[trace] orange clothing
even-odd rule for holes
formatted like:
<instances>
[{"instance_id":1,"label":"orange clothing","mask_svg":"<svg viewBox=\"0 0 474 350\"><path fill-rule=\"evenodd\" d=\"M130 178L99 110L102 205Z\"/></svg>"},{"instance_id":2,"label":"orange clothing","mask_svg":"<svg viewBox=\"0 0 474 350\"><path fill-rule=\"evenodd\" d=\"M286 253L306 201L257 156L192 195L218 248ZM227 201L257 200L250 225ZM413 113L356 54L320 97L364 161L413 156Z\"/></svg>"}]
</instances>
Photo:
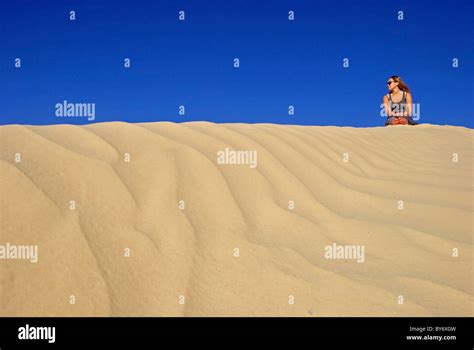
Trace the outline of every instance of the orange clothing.
<instances>
[{"instance_id":1,"label":"orange clothing","mask_svg":"<svg viewBox=\"0 0 474 350\"><path fill-rule=\"evenodd\" d=\"M408 125L408 122L406 118L402 117L395 117L393 121L393 125Z\"/></svg>"}]
</instances>

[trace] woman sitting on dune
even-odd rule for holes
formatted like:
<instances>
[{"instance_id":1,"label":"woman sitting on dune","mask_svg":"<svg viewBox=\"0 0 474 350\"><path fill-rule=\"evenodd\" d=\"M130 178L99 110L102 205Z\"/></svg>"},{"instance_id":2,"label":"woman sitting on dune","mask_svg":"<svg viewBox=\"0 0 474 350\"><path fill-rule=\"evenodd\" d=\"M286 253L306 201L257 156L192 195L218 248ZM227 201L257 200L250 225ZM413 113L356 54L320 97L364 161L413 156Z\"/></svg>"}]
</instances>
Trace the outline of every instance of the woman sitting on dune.
<instances>
[{"instance_id":1,"label":"woman sitting on dune","mask_svg":"<svg viewBox=\"0 0 474 350\"><path fill-rule=\"evenodd\" d=\"M389 93L383 97L383 101L387 118L385 125L418 125L412 118L412 97L408 87L399 76L391 76L387 82L387 88L389 89Z\"/></svg>"}]
</instances>

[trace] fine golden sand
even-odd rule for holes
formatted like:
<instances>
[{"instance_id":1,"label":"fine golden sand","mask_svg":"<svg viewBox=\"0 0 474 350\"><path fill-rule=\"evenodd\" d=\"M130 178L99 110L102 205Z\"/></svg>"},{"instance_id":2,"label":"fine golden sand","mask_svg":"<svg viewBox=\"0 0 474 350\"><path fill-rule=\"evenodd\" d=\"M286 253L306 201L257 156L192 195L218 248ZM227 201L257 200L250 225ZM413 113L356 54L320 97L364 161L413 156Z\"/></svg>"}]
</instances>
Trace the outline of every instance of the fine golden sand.
<instances>
[{"instance_id":1,"label":"fine golden sand","mask_svg":"<svg viewBox=\"0 0 474 350\"><path fill-rule=\"evenodd\" d=\"M474 130L461 127L428 125L367 128L288 126L266 124L158 123L129 124L113 122L78 126L0 126L0 245L37 245L39 261L3 258L0 262L0 316L422 316L473 316L473 262ZM247 164L219 164L218 152L226 150L256 151L257 165L254 169ZM364 261L349 258L327 259L326 247L334 244L364 247Z\"/></svg>"}]
</instances>

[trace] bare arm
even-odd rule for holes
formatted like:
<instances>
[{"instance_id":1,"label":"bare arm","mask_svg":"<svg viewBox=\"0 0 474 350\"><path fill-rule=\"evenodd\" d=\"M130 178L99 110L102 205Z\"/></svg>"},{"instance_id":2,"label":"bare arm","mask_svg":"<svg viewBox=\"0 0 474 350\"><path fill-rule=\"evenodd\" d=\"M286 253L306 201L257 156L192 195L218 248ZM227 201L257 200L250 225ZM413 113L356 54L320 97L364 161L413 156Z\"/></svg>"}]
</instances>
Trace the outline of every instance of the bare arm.
<instances>
[{"instance_id":1,"label":"bare arm","mask_svg":"<svg viewBox=\"0 0 474 350\"><path fill-rule=\"evenodd\" d=\"M407 97L406 95L407 103L407 108L408 116L412 116L412 106L413 108L412 102L412 98L411 94L407 92Z\"/></svg>"},{"instance_id":2,"label":"bare arm","mask_svg":"<svg viewBox=\"0 0 474 350\"><path fill-rule=\"evenodd\" d=\"M385 95L383 99L383 102L385 110L387 116L389 117L391 116L391 112L389 104L389 100L387 95Z\"/></svg>"}]
</instances>

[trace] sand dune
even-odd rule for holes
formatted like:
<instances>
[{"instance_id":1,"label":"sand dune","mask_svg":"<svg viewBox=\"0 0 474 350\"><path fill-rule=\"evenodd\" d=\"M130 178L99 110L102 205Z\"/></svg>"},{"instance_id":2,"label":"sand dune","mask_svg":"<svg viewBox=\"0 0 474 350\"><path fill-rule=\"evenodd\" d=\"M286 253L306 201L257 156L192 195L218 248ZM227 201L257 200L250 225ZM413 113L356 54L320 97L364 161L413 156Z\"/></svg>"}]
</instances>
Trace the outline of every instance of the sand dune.
<instances>
[{"instance_id":1,"label":"sand dune","mask_svg":"<svg viewBox=\"0 0 474 350\"><path fill-rule=\"evenodd\" d=\"M196 123L102 123L83 126L0 126L0 244L38 246L38 262L4 257L0 262L0 316L184 316L473 316L473 171L474 157L473 130L460 127L427 125L366 128ZM363 260L346 255L330 260L327 253L344 246L363 248ZM245 164L231 164L238 150ZM225 165L218 161L219 152L228 152ZM249 157L256 154L256 167L251 167Z\"/></svg>"}]
</instances>

